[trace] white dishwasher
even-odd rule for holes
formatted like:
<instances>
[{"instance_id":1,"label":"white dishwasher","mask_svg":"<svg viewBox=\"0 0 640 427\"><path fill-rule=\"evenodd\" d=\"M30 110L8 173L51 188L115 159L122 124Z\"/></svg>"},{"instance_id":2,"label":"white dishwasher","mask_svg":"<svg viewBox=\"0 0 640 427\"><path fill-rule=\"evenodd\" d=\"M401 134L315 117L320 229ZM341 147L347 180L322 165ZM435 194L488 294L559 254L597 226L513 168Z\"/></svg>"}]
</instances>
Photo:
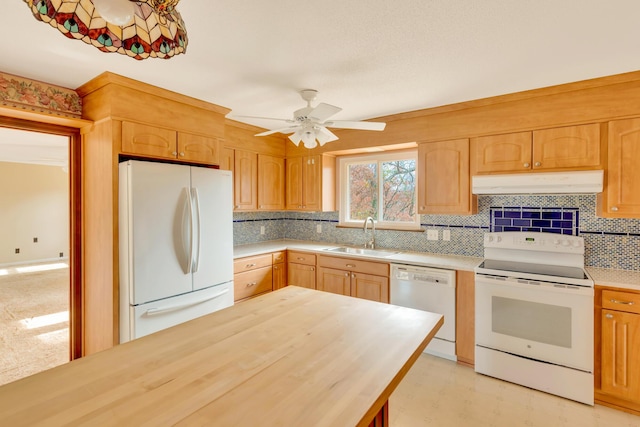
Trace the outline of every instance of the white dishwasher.
<instances>
[{"instance_id":1,"label":"white dishwasher","mask_svg":"<svg viewBox=\"0 0 640 427\"><path fill-rule=\"evenodd\" d=\"M456 361L455 341L456 295L456 274L455 270L449 270L409 265L391 264L390 299L391 304L437 313L444 315L444 324L426 348L426 353Z\"/></svg>"}]
</instances>

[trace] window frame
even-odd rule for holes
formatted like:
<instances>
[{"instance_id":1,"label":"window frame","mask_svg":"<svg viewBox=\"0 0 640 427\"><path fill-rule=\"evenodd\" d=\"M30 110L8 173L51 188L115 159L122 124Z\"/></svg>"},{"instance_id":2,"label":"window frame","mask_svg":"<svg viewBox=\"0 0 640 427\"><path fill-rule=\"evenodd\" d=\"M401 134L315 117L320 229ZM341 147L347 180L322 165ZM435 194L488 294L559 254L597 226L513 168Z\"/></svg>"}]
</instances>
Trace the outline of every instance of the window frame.
<instances>
[{"instance_id":1,"label":"window frame","mask_svg":"<svg viewBox=\"0 0 640 427\"><path fill-rule=\"evenodd\" d=\"M389 161L410 159L416 161L415 180L415 219L411 222L403 222L385 221L379 220L383 214L381 209L378 213L378 218L374 218L376 228L380 229L401 230L414 231L421 230L420 219L420 215L418 211L418 152L416 148L411 150L391 151L386 151L373 154L368 153L349 156L341 156L337 158L337 163L338 175L337 184L339 219L339 226L344 227L363 227L363 220L347 220L349 210L348 205L349 198L348 177L348 166L355 163L378 163L379 177L378 185L381 181L381 163ZM379 185L378 192L379 200L382 202L383 187Z\"/></svg>"}]
</instances>

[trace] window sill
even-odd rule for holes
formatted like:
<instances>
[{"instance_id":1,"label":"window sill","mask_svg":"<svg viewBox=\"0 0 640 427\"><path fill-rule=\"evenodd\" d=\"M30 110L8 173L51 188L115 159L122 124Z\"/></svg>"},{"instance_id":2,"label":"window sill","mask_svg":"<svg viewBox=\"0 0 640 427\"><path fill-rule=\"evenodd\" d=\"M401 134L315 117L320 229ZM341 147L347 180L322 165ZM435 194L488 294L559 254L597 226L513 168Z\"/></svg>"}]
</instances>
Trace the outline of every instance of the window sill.
<instances>
[{"instance_id":1,"label":"window sill","mask_svg":"<svg viewBox=\"0 0 640 427\"><path fill-rule=\"evenodd\" d=\"M420 232L426 231L420 226L399 226L395 227L391 226L380 226L376 225L376 230L388 230L397 231ZM363 229L363 224L340 223L334 227L338 228L344 228ZM367 228L370 229L370 226Z\"/></svg>"}]
</instances>

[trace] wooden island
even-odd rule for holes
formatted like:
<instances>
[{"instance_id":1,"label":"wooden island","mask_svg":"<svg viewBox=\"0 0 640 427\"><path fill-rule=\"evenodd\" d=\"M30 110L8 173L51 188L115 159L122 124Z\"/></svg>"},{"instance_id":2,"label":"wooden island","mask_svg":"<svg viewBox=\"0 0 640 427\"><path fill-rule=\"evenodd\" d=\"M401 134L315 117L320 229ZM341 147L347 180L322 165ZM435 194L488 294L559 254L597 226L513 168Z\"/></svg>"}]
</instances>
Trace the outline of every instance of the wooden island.
<instances>
[{"instance_id":1,"label":"wooden island","mask_svg":"<svg viewBox=\"0 0 640 427\"><path fill-rule=\"evenodd\" d=\"M443 323L442 315L292 286L247 301L226 309L92 355L0 387L0 425L5 426L203 426L388 426L387 399Z\"/></svg>"}]
</instances>

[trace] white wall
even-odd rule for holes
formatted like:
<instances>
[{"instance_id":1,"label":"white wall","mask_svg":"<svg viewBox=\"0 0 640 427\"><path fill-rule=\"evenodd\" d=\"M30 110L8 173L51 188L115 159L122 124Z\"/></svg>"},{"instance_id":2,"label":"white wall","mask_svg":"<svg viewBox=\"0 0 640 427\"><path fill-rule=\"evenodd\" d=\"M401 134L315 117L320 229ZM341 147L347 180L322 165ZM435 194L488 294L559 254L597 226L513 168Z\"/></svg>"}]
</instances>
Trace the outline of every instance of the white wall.
<instances>
[{"instance_id":1,"label":"white wall","mask_svg":"<svg viewBox=\"0 0 640 427\"><path fill-rule=\"evenodd\" d=\"M58 166L47 166L4 162L0 162L0 265L42 260L60 257L58 253L63 252L65 258L69 256L69 204L68 183L69 175ZM38 237L38 243L33 242L34 237ZM20 248L20 254L15 253L16 248Z\"/></svg>"}]
</instances>

